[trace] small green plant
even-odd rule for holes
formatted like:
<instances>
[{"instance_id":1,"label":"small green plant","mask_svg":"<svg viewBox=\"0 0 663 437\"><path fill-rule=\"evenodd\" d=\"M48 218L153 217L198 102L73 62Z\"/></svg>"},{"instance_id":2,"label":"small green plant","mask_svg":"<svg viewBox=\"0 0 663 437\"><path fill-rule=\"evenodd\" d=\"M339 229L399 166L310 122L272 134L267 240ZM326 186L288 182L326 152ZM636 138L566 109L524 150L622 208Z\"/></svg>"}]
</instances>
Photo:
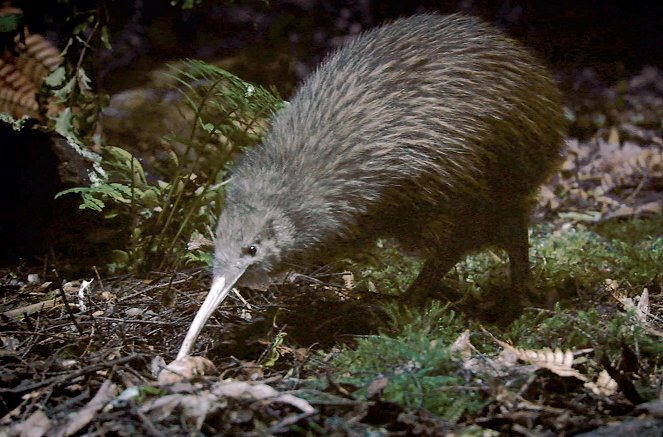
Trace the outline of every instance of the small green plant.
<instances>
[{"instance_id":1,"label":"small green plant","mask_svg":"<svg viewBox=\"0 0 663 437\"><path fill-rule=\"evenodd\" d=\"M356 288L377 292L388 295L397 295L403 292L415 277L422 265L422 261L404 255L399 248L387 241L378 240L372 250L358 254L355 258L342 260L343 268L352 271L357 281Z\"/></svg>"},{"instance_id":2,"label":"small green plant","mask_svg":"<svg viewBox=\"0 0 663 437\"><path fill-rule=\"evenodd\" d=\"M188 121L190 128L186 137L172 135L164 138L170 146L169 163L157 180L149 180L140 162L128 152L118 147L101 146L101 157L91 177L92 183L90 187L76 187L58 193L58 197L70 193L79 193L82 197L80 208L93 210L103 214L105 218L127 225L126 246L115 249L111 270L127 269L140 270L175 268L186 262L198 264L209 261L209 244L213 236L211 228L221 208L224 180L228 165L239 151L257 143L266 127L268 118L281 105L281 101L275 94L263 88L252 85L213 65L198 61L189 60L180 68L172 68L172 74L185 103L177 107L181 116Z\"/></svg>"},{"instance_id":3,"label":"small green plant","mask_svg":"<svg viewBox=\"0 0 663 437\"><path fill-rule=\"evenodd\" d=\"M385 333L360 339L355 349L342 351L331 362L332 371L340 382L360 387L354 396L366 399L371 383L381 378L387 382L382 391L383 398L400 404L409 409L424 407L433 413L450 420L455 420L466 411L475 412L485 404L481 392L470 386L463 376L461 361L451 353L450 346L462 331L463 321L452 311L438 303L434 303L425 311L408 311L404 313L393 307L389 310L391 317L389 325L390 334Z\"/></svg>"},{"instance_id":4,"label":"small green plant","mask_svg":"<svg viewBox=\"0 0 663 437\"><path fill-rule=\"evenodd\" d=\"M531 244L530 258L533 262L533 276L538 288L542 289L563 288L572 281L576 289L599 291L597 285L607 279L612 279L628 285L630 289L638 293L645 287L651 286L663 274L663 237L650 234L648 236L640 235L637 240L616 239L617 235L626 235L634 229L630 221L614 225L608 238L581 225L577 225L551 234L547 226L537 228Z\"/></svg>"},{"instance_id":5,"label":"small green plant","mask_svg":"<svg viewBox=\"0 0 663 437\"><path fill-rule=\"evenodd\" d=\"M623 311L613 310L608 313L605 308L602 312L595 308L580 310L564 308L558 303L552 311L542 310L533 310L513 323L508 330L508 337L516 344L524 348L536 348L544 346L555 348L602 348L604 352L614 355L618 354L621 349L622 345L628 345L638 349L641 354L660 358L663 353L663 344L652 337L647 335L642 324L637 321L629 311Z\"/></svg>"},{"instance_id":6,"label":"small green plant","mask_svg":"<svg viewBox=\"0 0 663 437\"><path fill-rule=\"evenodd\" d=\"M27 122L28 118L27 116L21 117L23 118L17 119L13 118L10 114L6 113L0 112L0 121L11 125L12 129L16 131L20 131L24 127L26 122Z\"/></svg>"},{"instance_id":7,"label":"small green plant","mask_svg":"<svg viewBox=\"0 0 663 437\"><path fill-rule=\"evenodd\" d=\"M655 398L656 380L646 375L656 375L663 352L662 344L632 312L619 305L605 285L608 278L621 284L629 295L639 295L645 286L655 286L660 280L663 263L663 243L659 216L647 221L625 221L591 229L578 225L555 231L549 226L537 226L530 233L533 286L540 292L570 286L591 291L602 304L596 307L589 301L583 301L578 309L578 300L567 300L557 304L553 310L531 309L507 327L489 327L491 334L521 349L541 350L546 348L586 352L575 365L591 378L596 378L606 363L620 363L626 350L637 353L640 370L635 388L644 399ZM360 339L354 349L342 348L328 364L335 380L358 387L353 395L360 399L369 397L377 383L385 384L380 393L383 398L400 404L410 410L422 406L436 415L453 420L465 412L476 412L496 395L484 383L492 376L480 367L468 372L462 359L451 353L450 345L465 328L476 334L482 331L475 321L465 320L446 307L434 303L424 313L387 308L390 317L382 334ZM508 265L506 256L500 252L484 251L462 259L445 278L446 285L479 296L496 281L504 279L493 274ZM358 263L350 265L386 288L401 288L389 268L382 265L405 266L401 274L412 276L415 265L387 245L368 260L368 266ZM490 335L472 335L472 342L476 352L495 360L501 349Z\"/></svg>"}]
</instances>

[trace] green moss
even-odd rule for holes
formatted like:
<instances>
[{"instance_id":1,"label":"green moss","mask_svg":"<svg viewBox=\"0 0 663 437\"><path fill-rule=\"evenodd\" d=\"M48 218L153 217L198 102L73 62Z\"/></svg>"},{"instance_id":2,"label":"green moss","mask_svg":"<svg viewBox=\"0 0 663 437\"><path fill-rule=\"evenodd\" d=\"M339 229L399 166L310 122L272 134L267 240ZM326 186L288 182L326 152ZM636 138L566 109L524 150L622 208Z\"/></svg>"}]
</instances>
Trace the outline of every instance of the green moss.
<instances>
[{"instance_id":1,"label":"green moss","mask_svg":"<svg viewBox=\"0 0 663 437\"><path fill-rule=\"evenodd\" d=\"M378 240L373 249L363 253L359 253L352 259L342 260L343 268L352 271L357 282L355 286L360 289L373 291L388 295L397 295L405 291L416 276L422 265L421 261L415 258L407 256L394 245L387 241Z\"/></svg>"},{"instance_id":2,"label":"green moss","mask_svg":"<svg viewBox=\"0 0 663 437\"><path fill-rule=\"evenodd\" d=\"M453 421L466 411L476 412L485 404L480 391L468 384L458 358L450 353L450 346L462 331L463 322L454 313L438 303L433 303L426 311L419 313L412 311L401 312L394 307L388 309L392 317L387 328L391 332L359 339L356 349L342 351L330 363L338 381L360 387L355 394L358 398L367 398L369 385L380 377L388 381L382 392L383 398L400 404L409 409L424 407L435 414Z\"/></svg>"},{"instance_id":3,"label":"green moss","mask_svg":"<svg viewBox=\"0 0 663 437\"><path fill-rule=\"evenodd\" d=\"M556 231L550 226L538 226L532 230L530 256L532 263L533 287L541 293L557 290L572 291L572 298L557 303L553 310L531 310L506 327L487 327L494 336L523 349L555 348L587 351L578 364L580 371L594 379L603 368L603 362L619 363L629 351L636 354L639 367L636 389L644 399L654 398L656 382L653 377L662 364L663 344L613 298L605 279L613 279L632 295L639 295L645 286L657 286L663 264L663 239L657 235L658 224L654 221L632 220L592 229L580 225L568 226ZM390 317L382 334L360 339L354 349L343 348L329 363L324 364L338 382L351 384L359 388L353 395L366 399L370 385L381 378L388 383L380 393L384 399L399 403L408 409L424 407L434 414L453 421L463 414L478 412L494 394L483 382L496 377L467 371L461 359L452 355L449 347L463 330L468 329L473 333L472 344L485 357L495 356L501 349L490 336L484 335L476 321L465 319L439 303L433 303L426 311L404 310L393 306L386 309ZM444 279L444 284L465 293L478 296L492 287L501 286L507 281L508 258L503 252L486 251L465 257ZM384 246L373 255L351 265L360 281L370 281L392 292L405 289L420 267L393 247Z\"/></svg>"},{"instance_id":4,"label":"green moss","mask_svg":"<svg viewBox=\"0 0 663 437\"><path fill-rule=\"evenodd\" d=\"M636 244L643 240L663 236L663 214L644 219L617 220L613 220L601 223L596 228L596 232L608 239L613 240L621 240L627 243Z\"/></svg>"},{"instance_id":5,"label":"green moss","mask_svg":"<svg viewBox=\"0 0 663 437\"><path fill-rule=\"evenodd\" d=\"M650 220L632 220L612 223L594 228L589 228L581 224L570 225L556 230L550 225L539 225L530 231L530 255L532 278L532 289L542 297L553 291L562 298L590 295L609 297L609 293L605 291L604 282L608 279L614 280L626 287L628 292L639 295L644 287L655 287L663 271L663 219L658 217ZM445 292L444 296L454 303L473 302L489 299L496 290L508 289L510 285L508 255L502 250L491 249L468 255L456 264L443 278L440 287ZM422 265L420 260L406 256L393 244L379 241L374 250L367 254L360 254L355 260L345 260L342 267L354 273L357 288L389 295L397 295L405 291L415 278Z\"/></svg>"},{"instance_id":6,"label":"green moss","mask_svg":"<svg viewBox=\"0 0 663 437\"><path fill-rule=\"evenodd\" d=\"M612 227L604 235L579 225L564 230L551 233L544 227L537 228L531 241L530 256L535 287L541 289L564 288L572 284L576 290L589 290L600 291L600 284L607 279L612 279L624 284L639 294L643 287L651 286L661 273L663 264L663 237L645 236L637 221L628 221ZM622 237L631 236L627 239L616 239L617 235Z\"/></svg>"},{"instance_id":7,"label":"green moss","mask_svg":"<svg viewBox=\"0 0 663 437\"><path fill-rule=\"evenodd\" d=\"M606 353L618 353L624 344L638 349L643 355L654 357L663 353L663 343L656 341L646 333L642 325L634 319L633 314L621 311L614 307L601 310L594 308L586 310L576 310L572 308L564 308L558 303L552 311L542 310L535 310L524 315L512 324L505 334L513 343L525 348L552 347L584 349L601 347Z\"/></svg>"}]
</instances>

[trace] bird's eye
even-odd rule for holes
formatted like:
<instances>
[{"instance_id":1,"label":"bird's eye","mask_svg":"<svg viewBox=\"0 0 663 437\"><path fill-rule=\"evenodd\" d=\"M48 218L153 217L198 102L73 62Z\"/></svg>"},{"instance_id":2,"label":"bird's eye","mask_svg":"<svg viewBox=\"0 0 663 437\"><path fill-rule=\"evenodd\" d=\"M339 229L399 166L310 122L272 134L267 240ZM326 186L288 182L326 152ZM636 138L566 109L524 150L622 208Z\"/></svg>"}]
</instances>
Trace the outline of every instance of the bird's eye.
<instances>
[{"instance_id":1,"label":"bird's eye","mask_svg":"<svg viewBox=\"0 0 663 437\"><path fill-rule=\"evenodd\" d=\"M250 244L246 249L246 253L250 255L250 256L254 256L257 254L258 248L255 244Z\"/></svg>"}]
</instances>

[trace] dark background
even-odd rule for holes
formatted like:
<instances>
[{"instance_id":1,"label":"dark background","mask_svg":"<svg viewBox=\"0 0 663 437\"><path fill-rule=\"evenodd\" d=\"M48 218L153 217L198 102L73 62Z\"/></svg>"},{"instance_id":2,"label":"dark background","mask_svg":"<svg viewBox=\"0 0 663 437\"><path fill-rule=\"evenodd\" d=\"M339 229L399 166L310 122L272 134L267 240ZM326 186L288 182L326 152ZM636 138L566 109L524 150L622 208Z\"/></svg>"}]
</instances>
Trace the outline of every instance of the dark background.
<instances>
[{"instance_id":1,"label":"dark background","mask_svg":"<svg viewBox=\"0 0 663 437\"><path fill-rule=\"evenodd\" d=\"M659 65L663 63L663 0L632 1L616 0L504 0L396 1L364 0L354 1L304 0L204 1L193 9L184 11L167 0L107 0L108 14L112 34L113 52L103 54L98 60L104 87L111 91L134 86L145 78L143 72L168 60L187 57L212 59L243 56L244 78L266 85L276 84L286 94L292 90L293 82L300 80L332 49L346 36L395 18L423 12L451 13L460 11L482 17L535 49L557 70L593 66L605 79L612 80L639 69L644 64ZM62 46L76 22L71 15L72 11L53 1L27 0L13 2L25 10L27 23L33 31L46 33ZM80 5L91 5L90 0L79 0Z\"/></svg>"}]
</instances>

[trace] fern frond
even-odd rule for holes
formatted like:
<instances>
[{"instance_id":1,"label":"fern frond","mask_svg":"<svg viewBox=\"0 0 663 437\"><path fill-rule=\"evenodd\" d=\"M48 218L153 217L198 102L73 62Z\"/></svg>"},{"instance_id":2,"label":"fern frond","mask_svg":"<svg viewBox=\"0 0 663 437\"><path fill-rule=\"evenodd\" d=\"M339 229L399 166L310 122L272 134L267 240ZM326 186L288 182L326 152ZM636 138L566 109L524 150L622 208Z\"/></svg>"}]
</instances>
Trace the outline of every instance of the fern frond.
<instances>
[{"instance_id":1,"label":"fern frond","mask_svg":"<svg viewBox=\"0 0 663 437\"><path fill-rule=\"evenodd\" d=\"M183 95L196 115L195 125L209 132L214 131L226 134L239 126L241 132L246 133L260 120L267 118L281 106L282 102L279 96L262 87L248 83L215 65L196 60L186 60L182 67L171 66L172 76L179 85L178 89ZM208 127L213 125L214 129Z\"/></svg>"},{"instance_id":2,"label":"fern frond","mask_svg":"<svg viewBox=\"0 0 663 437\"><path fill-rule=\"evenodd\" d=\"M57 68L62 62L59 52L54 46L40 35L35 34L27 37L24 45L16 39L17 56L8 55L0 59L0 111L8 113L16 117L27 115L39 119L39 106L36 98L38 89L42 81L49 73Z\"/></svg>"}]
</instances>

